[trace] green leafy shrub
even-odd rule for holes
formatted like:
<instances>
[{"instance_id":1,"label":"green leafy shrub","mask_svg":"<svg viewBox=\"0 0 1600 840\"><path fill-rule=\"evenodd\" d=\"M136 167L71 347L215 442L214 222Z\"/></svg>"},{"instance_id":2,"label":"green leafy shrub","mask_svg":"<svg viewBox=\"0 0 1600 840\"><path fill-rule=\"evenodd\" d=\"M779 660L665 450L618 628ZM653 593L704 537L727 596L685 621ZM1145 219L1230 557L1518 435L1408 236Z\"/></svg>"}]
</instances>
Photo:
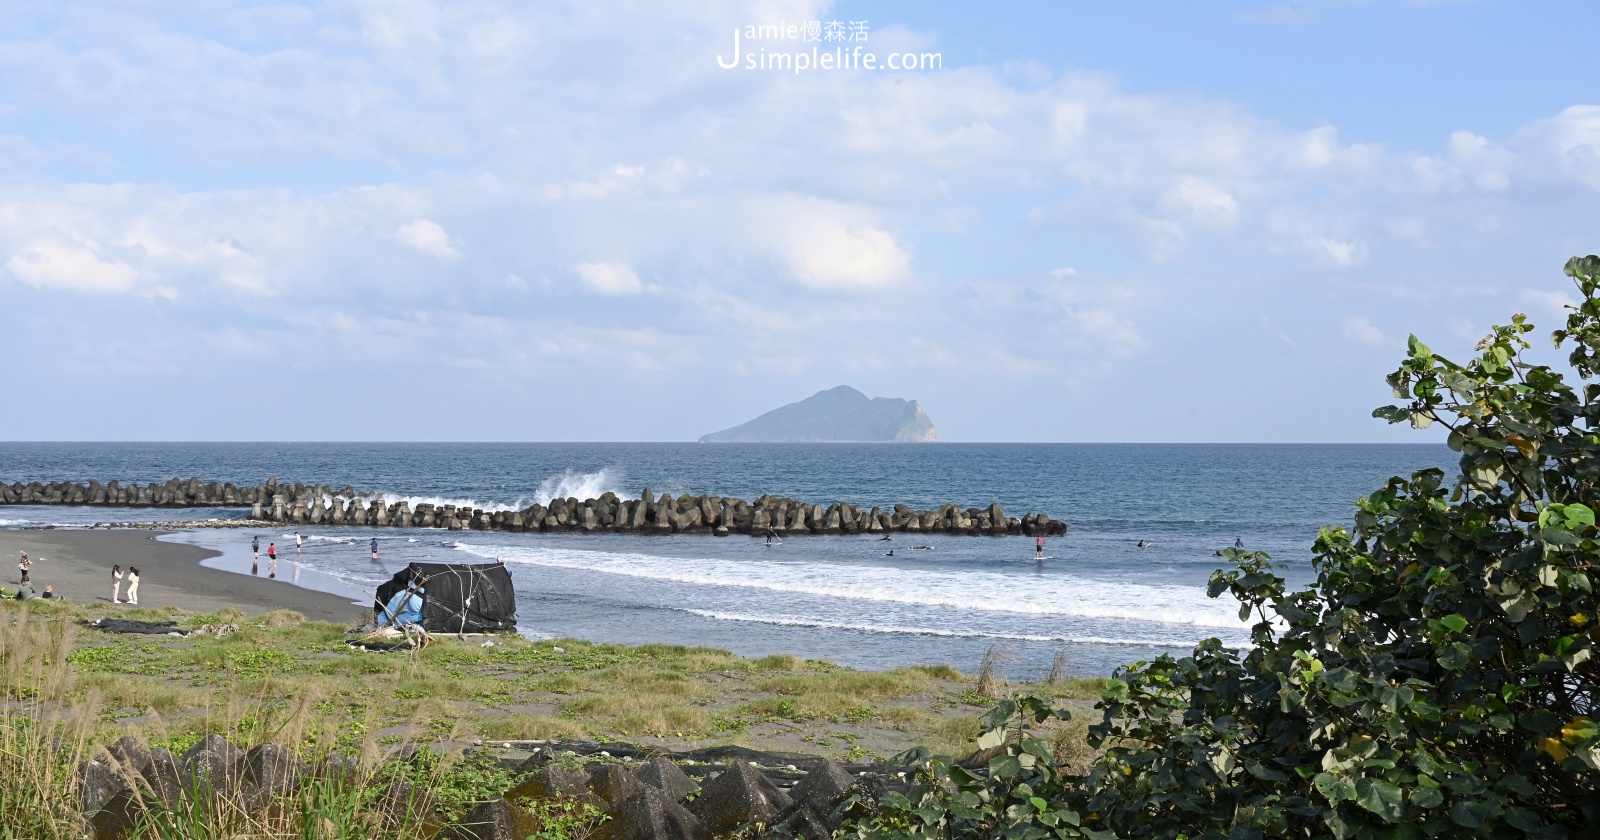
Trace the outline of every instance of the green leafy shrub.
<instances>
[{"instance_id":1,"label":"green leafy shrub","mask_svg":"<svg viewBox=\"0 0 1600 840\"><path fill-rule=\"evenodd\" d=\"M1600 674L1593 654L1600 630L1593 576L1600 556L1600 383L1590 382L1600 370L1600 257L1569 260L1566 269L1583 296L1554 342L1575 344L1569 358L1582 390L1554 369L1528 362L1525 317L1495 328L1468 363L1451 362L1412 337L1406 361L1387 379L1401 403L1374 411L1381 420L1448 427L1448 444L1461 455L1459 475L1450 483L1438 469L1393 479L1358 505L1353 529L1324 528L1314 546L1315 585L1290 593L1265 554L1225 550L1237 568L1213 575L1209 594L1231 593L1252 625L1252 647L1240 653L1209 639L1183 658L1165 657L1118 671L1101 696L1102 721L1090 729L1090 742L1107 750L1083 776L1067 776L1038 739L1022 733L981 772L954 766L947 758L913 754L918 783L854 829L860 836L1231 838L1290 837L1586 837L1600 821L1600 732L1595 706ZM1038 723L1050 715L1040 700L1008 708ZM993 743L999 731L990 716L984 738Z\"/></svg>"}]
</instances>

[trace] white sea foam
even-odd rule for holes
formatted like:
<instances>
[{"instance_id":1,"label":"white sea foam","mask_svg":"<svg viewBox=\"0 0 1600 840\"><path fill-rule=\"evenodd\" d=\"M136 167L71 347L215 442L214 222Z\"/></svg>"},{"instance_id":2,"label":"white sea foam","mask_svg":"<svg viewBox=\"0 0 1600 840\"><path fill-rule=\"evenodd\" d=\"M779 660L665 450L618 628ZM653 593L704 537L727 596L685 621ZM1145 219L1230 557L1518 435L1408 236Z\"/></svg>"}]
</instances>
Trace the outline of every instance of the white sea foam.
<instances>
[{"instance_id":1,"label":"white sea foam","mask_svg":"<svg viewBox=\"0 0 1600 840\"><path fill-rule=\"evenodd\" d=\"M1092 580L1070 575L1022 579L1014 574L986 571L912 571L876 566L857 566L817 560L797 562L689 558L562 548L487 546L459 543L456 548L481 557L497 557L507 562L580 570L703 586L739 587L843 599L994 612L1120 620L1245 630L1237 615L1238 603L1226 598L1210 599L1201 588Z\"/></svg>"},{"instance_id":2,"label":"white sea foam","mask_svg":"<svg viewBox=\"0 0 1600 840\"><path fill-rule=\"evenodd\" d=\"M0 528L11 527L15 527L30 524L32 520L22 519L0 519Z\"/></svg>"},{"instance_id":3,"label":"white sea foam","mask_svg":"<svg viewBox=\"0 0 1600 840\"><path fill-rule=\"evenodd\" d=\"M476 509L488 512L495 512L521 510L528 506L526 498L520 496L512 503L496 502L482 502L469 498L458 498L435 496L424 496L381 493L372 497L372 501L381 501L388 506L403 501L407 502L413 511L421 504L432 504L436 509L449 505L462 509Z\"/></svg>"},{"instance_id":4,"label":"white sea foam","mask_svg":"<svg viewBox=\"0 0 1600 840\"><path fill-rule=\"evenodd\" d=\"M561 475L551 476L542 481L534 495L534 502L545 506L555 498L576 498L583 500L599 497L608 491L624 498L631 498L619 489L621 478L620 471L610 468L603 468L595 472L579 473L567 468Z\"/></svg>"},{"instance_id":5,"label":"white sea foam","mask_svg":"<svg viewBox=\"0 0 1600 840\"><path fill-rule=\"evenodd\" d=\"M1189 645L1199 642L1200 637L1162 641L1059 634L1055 635L1040 635L958 630L863 623L839 622L793 617L756 615L687 608L680 608L683 612L717 620L827 629L854 630L867 632L964 638L986 638L1038 642L1056 642L1060 641L1089 644L1144 646L1155 644Z\"/></svg>"},{"instance_id":6,"label":"white sea foam","mask_svg":"<svg viewBox=\"0 0 1600 840\"><path fill-rule=\"evenodd\" d=\"M603 468L594 472L582 473L567 469L563 473L544 478L530 498L520 494L513 502L481 501L475 498L376 493L364 502L380 501L389 506L405 500L414 511L419 504L430 504L438 508L448 505L491 512L522 510L534 503L546 505L555 498L575 497L581 499L597 498L609 490L622 498L635 498L619 489L622 478L620 471L613 468ZM332 500L325 498L325 505Z\"/></svg>"}]
</instances>

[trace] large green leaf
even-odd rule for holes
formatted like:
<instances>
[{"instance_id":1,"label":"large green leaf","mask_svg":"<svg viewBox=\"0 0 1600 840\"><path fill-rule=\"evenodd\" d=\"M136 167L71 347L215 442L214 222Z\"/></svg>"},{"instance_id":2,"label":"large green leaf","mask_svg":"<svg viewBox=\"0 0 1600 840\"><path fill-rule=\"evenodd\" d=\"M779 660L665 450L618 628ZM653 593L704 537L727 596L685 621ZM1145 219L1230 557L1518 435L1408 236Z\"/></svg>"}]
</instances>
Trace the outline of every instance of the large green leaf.
<instances>
[{"instance_id":1,"label":"large green leaf","mask_svg":"<svg viewBox=\"0 0 1600 840\"><path fill-rule=\"evenodd\" d=\"M1379 815L1388 822L1394 822L1399 819L1403 811L1404 794L1398 785L1381 779L1362 778L1355 781L1356 803L1367 810Z\"/></svg>"}]
</instances>

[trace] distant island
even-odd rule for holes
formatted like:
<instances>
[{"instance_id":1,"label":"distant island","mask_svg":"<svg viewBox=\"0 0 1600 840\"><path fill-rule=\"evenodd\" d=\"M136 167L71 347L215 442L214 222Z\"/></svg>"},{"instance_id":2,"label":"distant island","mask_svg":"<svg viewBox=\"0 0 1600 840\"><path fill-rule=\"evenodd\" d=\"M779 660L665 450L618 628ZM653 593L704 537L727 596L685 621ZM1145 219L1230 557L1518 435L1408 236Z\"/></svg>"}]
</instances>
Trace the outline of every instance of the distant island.
<instances>
[{"instance_id":1,"label":"distant island","mask_svg":"<svg viewBox=\"0 0 1600 840\"><path fill-rule=\"evenodd\" d=\"M938 442L937 432L931 420L915 400L882 397L870 398L854 388L842 385L818 393L804 400L775 409L741 425L702 436L699 442Z\"/></svg>"}]
</instances>

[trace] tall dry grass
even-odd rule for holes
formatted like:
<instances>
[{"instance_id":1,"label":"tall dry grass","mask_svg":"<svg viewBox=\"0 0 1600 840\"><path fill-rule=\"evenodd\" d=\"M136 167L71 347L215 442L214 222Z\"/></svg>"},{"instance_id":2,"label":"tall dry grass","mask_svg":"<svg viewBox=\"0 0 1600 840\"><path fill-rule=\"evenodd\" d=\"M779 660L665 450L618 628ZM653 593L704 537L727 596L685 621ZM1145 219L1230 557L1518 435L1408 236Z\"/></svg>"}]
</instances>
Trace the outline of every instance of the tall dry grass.
<instances>
[{"instance_id":1,"label":"tall dry grass","mask_svg":"<svg viewBox=\"0 0 1600 840\"><path fill-rule=\"evenodd\" d=\"M110 755L93 743L100 712L99 691L92 681L77 687L70 658L74 634L73 623L32 614L25 606L0 613L0 840L81 840L86 837L175 840L351 840L375 837L415 840L431 837L449 815L457 815L476 800L496 796L512 784L482 767L466 767L422 749L403 759L388 758L372 733L377 727L372 706L366 719L337 721L314 711L319 695L311 690L285 705L270 678L250 684L235 680L205 688L200 711L175 730L153 709L146 708L140 718L139 733L153 744L181 748L205 733L222 734L237 747L270 742L286 745L305 761L300 783L282 790L253 791L238 778L216 788L178 772L177 788L125 771L136 787L124 821L93 820L81 814L80 764L91 755L114 762ZM569 833L586 825L560 810L545 815ZM427 721L419 719L412 726L425 731Z\"/></svg>"},{"instance_id":2,"label":"tall dry grass","mask_svg":"<svg viewBox=\"0 0 1600 840\"><path fill-rule=\"evenodd\" d=\"M0 837L45 840L84 837L85 825L74 807L77 798L71 786L75 756L82 755L96 718L95 699L92 694L75 703L67 698L70 673L66 660L71 648L71 627L65 623L34 620L25 605L10 620L0 619Z\"/></svg>"}]
</instances>

